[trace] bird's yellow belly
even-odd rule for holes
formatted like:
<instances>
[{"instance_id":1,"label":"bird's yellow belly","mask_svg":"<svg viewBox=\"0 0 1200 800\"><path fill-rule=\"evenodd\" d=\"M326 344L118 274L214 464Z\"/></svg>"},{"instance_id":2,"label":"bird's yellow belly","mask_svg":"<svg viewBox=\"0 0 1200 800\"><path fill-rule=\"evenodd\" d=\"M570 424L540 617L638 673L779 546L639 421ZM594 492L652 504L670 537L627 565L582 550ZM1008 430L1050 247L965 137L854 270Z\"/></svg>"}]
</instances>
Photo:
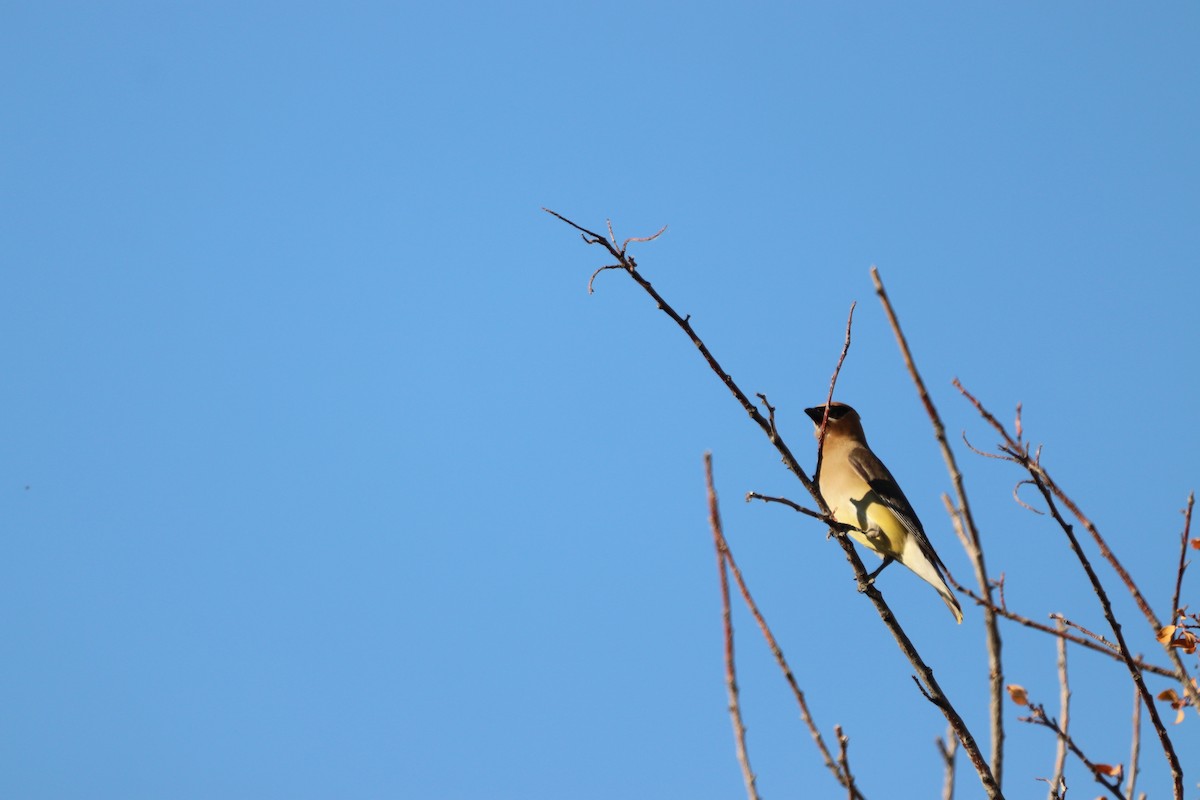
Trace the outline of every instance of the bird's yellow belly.
<instances>
[{"instance_id":1,"label":"bird's yellow belly","mask_svg":"<svg viewBox=\"0 0 1200 800\"><path fill-rule=\"evenodd\" d=\"M887 506L875 500L869 494L860 501L852 500L834 509L834 517L840 522L854 526L859 529L849 532L853 538L882 557L899 558L903 551L908 532L900 521Z\"/></svg>"}]
</instances>

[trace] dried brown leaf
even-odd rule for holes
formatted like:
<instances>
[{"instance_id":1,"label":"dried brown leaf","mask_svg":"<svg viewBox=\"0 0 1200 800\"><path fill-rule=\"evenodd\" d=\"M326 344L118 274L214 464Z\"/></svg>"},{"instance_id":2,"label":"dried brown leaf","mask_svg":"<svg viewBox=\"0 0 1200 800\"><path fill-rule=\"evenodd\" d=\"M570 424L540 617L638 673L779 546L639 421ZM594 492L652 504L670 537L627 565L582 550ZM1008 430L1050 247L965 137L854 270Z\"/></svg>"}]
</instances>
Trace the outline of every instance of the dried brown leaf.
<instances>
[{"instance_id":1,"label":"dried brown leaf","mask_svg":"<svg viewBox=\"0 0 1200 800\"><path fill-rule=\"evenodd\" d=\"M1156 637L1159 643L1165 645L1173 639L1177 626L1173 624L1164 626L1160 629Z\"/></svg>"},{"instance_id":2,"label":"dried brown leaf","mask_svg":"<svg viewBox=\"0 0 1200 800\"><path fill-rule=\"evenodd\" d=\"M1013 702L1021 706L1028 706L1028 701L1027 692L1024 687L1016 684L1009 684L1005 687L1008 692Z\"/></svg>"}]
</instances>

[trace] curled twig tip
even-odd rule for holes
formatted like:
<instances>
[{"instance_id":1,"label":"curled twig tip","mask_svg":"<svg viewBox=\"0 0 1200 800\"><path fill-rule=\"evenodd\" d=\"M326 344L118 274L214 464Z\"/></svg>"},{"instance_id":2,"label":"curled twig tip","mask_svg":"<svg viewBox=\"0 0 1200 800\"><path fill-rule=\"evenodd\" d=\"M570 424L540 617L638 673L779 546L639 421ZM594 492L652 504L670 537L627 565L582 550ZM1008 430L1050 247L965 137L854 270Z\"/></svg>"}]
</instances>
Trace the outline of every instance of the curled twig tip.
<instances>
[{"instance_id":1,"label":"curled twig tip","mask_svg":"<svg viewBox=\"0 0 1200 800\"><path fill-rule=\"evenodd\" d=\"M1019 490L1022 485L1035 485L1032 480L1027 479L1019 482L1014 486L1012 493L1015 501L1024 508L1036 514L1045 516L1045 512L1039 510L1024 502L1019 496Z\"/></svg>"}]
</instances>

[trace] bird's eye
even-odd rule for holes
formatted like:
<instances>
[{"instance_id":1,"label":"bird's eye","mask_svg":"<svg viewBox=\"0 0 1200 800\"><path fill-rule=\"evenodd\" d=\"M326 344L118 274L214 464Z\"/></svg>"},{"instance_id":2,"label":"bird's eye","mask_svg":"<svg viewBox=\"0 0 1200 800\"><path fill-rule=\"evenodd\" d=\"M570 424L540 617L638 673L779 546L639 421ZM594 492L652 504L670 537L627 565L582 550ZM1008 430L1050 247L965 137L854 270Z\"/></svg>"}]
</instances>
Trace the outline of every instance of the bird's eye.
<instances>
[{"instance_id":1,"label":"bird's eye","mask_svg":"<svg viewBox=\"0 0 1200 800\"><path fill-rule=\"evenodd\" d=\"M829 410L829 418L833 420L839 420L845 416L848 412L848 408L844 406L831 406Z\"/></svg>"}]
</instances>

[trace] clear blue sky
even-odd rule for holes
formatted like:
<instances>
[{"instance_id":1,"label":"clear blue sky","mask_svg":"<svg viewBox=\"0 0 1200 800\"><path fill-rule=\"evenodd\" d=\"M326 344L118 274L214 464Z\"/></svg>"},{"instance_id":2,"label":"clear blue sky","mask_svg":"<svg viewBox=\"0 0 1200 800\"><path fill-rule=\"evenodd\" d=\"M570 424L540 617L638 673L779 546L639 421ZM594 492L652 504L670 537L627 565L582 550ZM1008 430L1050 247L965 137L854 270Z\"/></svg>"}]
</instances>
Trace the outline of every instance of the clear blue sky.
<instances>
[{"instance_id":1,"label":"clear blue sky","mask_svg":"<svg viewBox=\"0 0 1200 800\"><path fill-rule=\"evenodd\" d=\"M730 541L827 733L840 722L869 797L933 798L942 780L932 739L945 730L822 528L781 509L740 503L747 490L800 497L802 491L680 334L622 274L606 273L588 297L587 276L606 259L538 208L548 206L594 228L611 216L621 237L670 230L636 252L646 276L686 314L747 392L767 392L793 445L811 466L814 447L801 409L823 398L851 300L860 301L854 343L840 383L955 574L970 574L937 499L950 483L867 279L878 263L950 431L994 443L948 383L957 375L1007 420L1018 401L1047 466L1092 515L1161 611L1168 605L1185 496L1200 484L1197 355L1200 15L1195 5L882 3L734 6L710 3L42 3L0 10L0 207L1 609L0 796L15 798L486 798L737 797L742 793L725 706L716 571L705 516L701 453L713 450ZM1006 573L1009 605L1039 619L1056 610L1099 630L1099 609L1054 528L1012 502L1015 469L959 451L995 571ZM738 611L739 662L751 752L765 796L837 797L763 645ZM986 673L978 608L958 628L930 588L894 567L879 584L963 714L986 742ZM1078 732L1093 759L1127 763L1132 696L1114 662L1073 650ZM1009 710L1009 796L1043 796L1054 743ZM1007 677L1050 704L1058 697L1051 640L1006 626ZM1142 789L1166 797L1162 755L1146 735ZM1146 628L1118 593L1134 648L1162 661ZM1174 729L1200 780L1198 719ZM1184 598L1200 605L1200 566L1186 580ZM1077 768L1071 794L1099 792ZM981 796L964 766L959 797Z\"/></svg>"}]
</instances>

